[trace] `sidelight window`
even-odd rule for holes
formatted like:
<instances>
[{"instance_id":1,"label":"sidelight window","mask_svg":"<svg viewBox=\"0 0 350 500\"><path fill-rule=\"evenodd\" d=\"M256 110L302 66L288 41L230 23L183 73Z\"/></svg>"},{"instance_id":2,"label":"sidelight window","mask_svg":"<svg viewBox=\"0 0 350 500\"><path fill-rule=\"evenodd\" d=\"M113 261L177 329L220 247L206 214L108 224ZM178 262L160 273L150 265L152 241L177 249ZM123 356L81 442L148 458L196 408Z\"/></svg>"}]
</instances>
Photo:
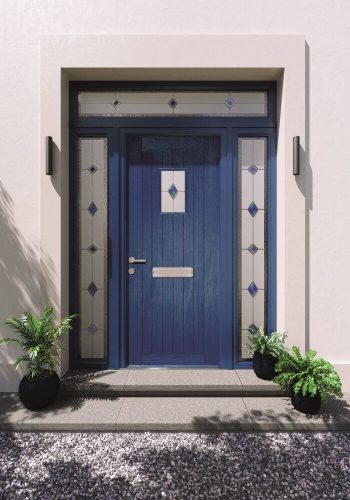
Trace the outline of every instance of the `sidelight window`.
<instances>
[{"instance_id":1,"label":"sidelight window","mask_svg":"<svg viewBox=\"0 0 350 500\"><path fill-rule=\"evenodd\" d=\"M106 359L107 352L106 333L106 318L107 314L106 291L107 246L106 242L107 228L107 138L79 138L79 169L78 174L79 206L78 210L79 220L79 297L80 301L79 314L79 347L81 359Z\"/></svg>"},{"instance_id":2,"label":"sidelight window","mask_svg":"<svg viewBox=\"0 0 350 500\"><path fill-rule=\"evenodd\" d=\"M241 284L241 322L240 328L241 332L240 353L242 359L251 358L246 346L248 331L256 332L260 326L265 328L266 316L266 222L266 150L266 138L247 138L239 138L239 165L241 188L241 203L240 212L241 234L241 262L240 266Z\"/></svg>"}]
</instances>

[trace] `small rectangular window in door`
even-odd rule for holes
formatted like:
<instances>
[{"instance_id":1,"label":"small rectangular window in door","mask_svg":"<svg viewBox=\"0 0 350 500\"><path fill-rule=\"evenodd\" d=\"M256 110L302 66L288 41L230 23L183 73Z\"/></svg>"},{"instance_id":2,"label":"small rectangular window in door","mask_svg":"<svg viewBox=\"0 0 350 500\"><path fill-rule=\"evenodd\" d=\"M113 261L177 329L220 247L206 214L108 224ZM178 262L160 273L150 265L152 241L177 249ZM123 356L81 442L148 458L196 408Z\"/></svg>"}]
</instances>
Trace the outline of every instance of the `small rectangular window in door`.
<instances>
[{"instance_id":1,"label":"small rectangular window in door","mask_svg":"<svg viewBox=\"0 0 350 500\"><path fill-rule=\"evenodd\" d=\"M161 170L161 213L185 213L185 170Z\"/></svg>"}]
</instances>

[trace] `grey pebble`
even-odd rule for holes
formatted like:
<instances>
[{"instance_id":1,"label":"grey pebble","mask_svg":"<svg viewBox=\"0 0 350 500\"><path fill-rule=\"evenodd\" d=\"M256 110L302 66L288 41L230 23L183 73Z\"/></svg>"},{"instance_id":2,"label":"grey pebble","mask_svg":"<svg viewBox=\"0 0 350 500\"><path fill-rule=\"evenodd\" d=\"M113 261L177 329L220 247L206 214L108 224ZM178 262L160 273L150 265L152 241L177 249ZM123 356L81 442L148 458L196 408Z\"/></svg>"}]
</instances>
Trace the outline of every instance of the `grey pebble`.
<instances>
[{"instance_id":1,"label":"grey pebble","mask_svg":"<svg viewBox=\"0 0 350 500\"><path fill-rule=\"evenodd\" d=\"M17 499L21 500L114 499L230 499L237 500L324 499L350 500L350 433L223 433L219 434L159 433L0 433L0 499L8 500Z\"/></svg>"}]
</instances>

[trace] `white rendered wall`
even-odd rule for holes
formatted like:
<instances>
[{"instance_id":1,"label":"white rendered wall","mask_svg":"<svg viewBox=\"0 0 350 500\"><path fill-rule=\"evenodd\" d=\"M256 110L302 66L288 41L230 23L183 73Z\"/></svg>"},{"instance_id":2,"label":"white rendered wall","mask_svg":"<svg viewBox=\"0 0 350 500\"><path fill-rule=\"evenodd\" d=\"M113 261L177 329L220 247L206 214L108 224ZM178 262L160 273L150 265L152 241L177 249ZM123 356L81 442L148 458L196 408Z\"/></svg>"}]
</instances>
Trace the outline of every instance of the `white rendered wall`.
<instances>
[{"instance_id":1,"label":"white rendered wall","mask_svg":"<svg viewBox=\"0 0 350 500\"><path fill-rule=\"evenodd\" d=\"M66 217L65 206L58 213L58 199L51 203L52 213L44 212L45 223L41 218L40 206L45 203L47 179L43 179L40 187L41 150L43 138L40 126L40 40L43 35L152 34L303 34L306 40L306 121L304 147L306 151L304 178L298 181L306 203L305 233L306 247L306 343L334 363L350 367L350 344L347 331L350 289L349 241L350 217L348 195L350 180L348 145L348 118L350 111L349 83L350 79L350 3L345 0L292 1L274 0L223 0L219 2L175 0L171 1L116 0L60 0L2 0L0 7L0 58L2 71L0 81L1 150L0 186L0 324L11 313L17 314L27 308L38 310L49 296L60 311L66 312L67 298L62 291L66 289L65 277L61 273L67 247L58 248L55 241L40 233L47 224L59 226ZM9 364L15 354L15 350L0 348L0 390L16 390L17 381ZM61 102L52 102L53 115L61 111ZM48 188L60 190L58 177L55 183ZM54 135L60 135L55 121L52 125ZM168 67L172 67L172 50L168 54ZM278 313L284 319L283 308L289 305L287 300ZM63 120L67 123L67 109L62 105L64 111ZM49 123L51 109L44 109ZM1 336L7 335L6 328L0 327ZM283 219L280 215L279 229L283 231ZM198 57L204 58L199 44ZM261 60L269 55L261 53ZM68 166L63 158L63 169ZM289 247L294 243L287 241Z\"/></svg>"}]
</instances>

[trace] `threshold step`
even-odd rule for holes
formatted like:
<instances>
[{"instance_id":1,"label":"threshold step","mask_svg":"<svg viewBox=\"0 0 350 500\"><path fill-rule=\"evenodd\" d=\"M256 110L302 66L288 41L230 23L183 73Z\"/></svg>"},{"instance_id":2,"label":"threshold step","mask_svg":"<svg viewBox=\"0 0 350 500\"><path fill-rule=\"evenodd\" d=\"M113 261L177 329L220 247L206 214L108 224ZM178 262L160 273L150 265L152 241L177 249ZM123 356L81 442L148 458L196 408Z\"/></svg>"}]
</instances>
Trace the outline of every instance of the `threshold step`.
<instances>
[{"instance_id":1,"label":"threshold step","mask_svg":"<svg viewBox=\"0 0 350 500\"><path fill-rule=\"evenodd\" d=\"M279 386L272 382L258 379L252 370L190 369L130 369L95 371L87 370L71 370L61 379L61 396L96 396L100 397L119 396L244 396L279 396L284 395Z\"/></svg>"}]
</instances>

